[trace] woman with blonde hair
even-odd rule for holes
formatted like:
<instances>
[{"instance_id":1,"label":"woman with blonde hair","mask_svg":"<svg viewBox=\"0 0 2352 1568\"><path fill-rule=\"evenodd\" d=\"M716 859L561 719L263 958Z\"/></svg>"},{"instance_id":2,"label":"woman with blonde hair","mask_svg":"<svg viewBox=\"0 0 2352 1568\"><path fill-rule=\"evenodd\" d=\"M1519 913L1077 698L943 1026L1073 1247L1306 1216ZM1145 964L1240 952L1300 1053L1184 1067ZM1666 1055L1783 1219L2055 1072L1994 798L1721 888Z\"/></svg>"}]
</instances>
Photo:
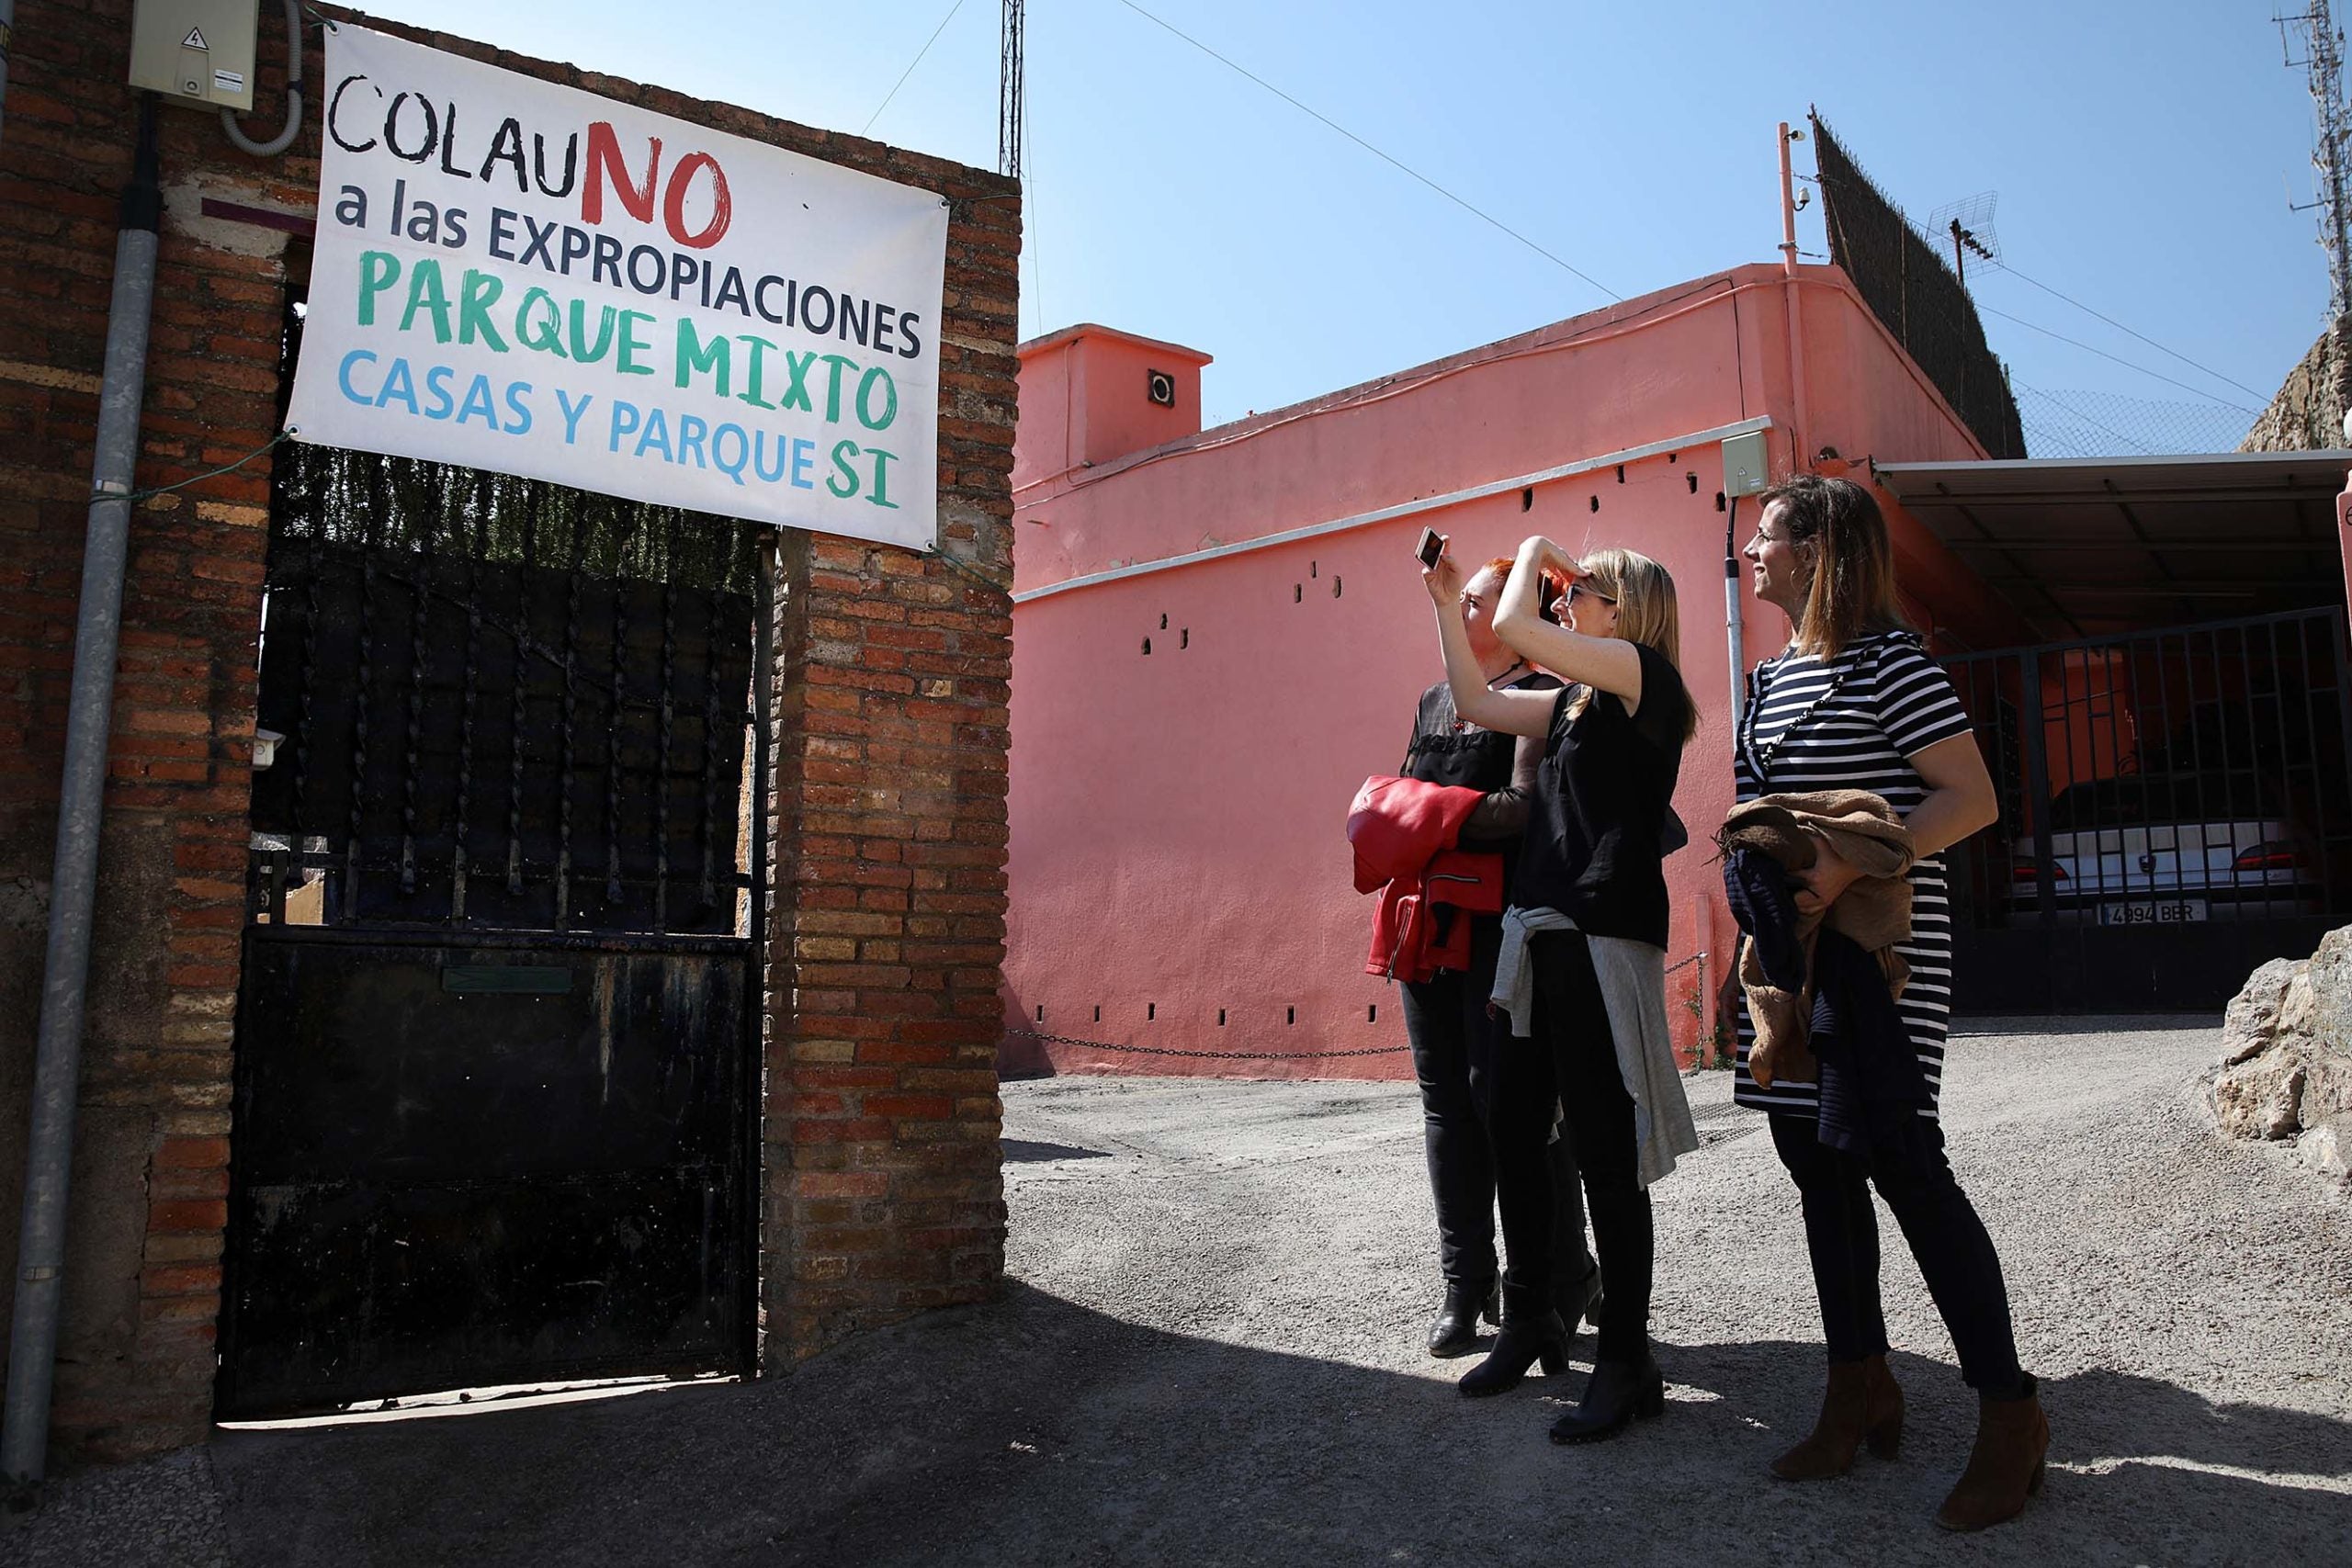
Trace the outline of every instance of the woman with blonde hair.
<instances>
[{"instance_id":1,"label":"woman with blonde hair","mask_svg":"<svg viewBox=\"0 0 2352 1568\"><path fill-rule=\"evenodd\" d=\"M1824 1131L1819 1085L1781 1080L1751 1067L1755 1030L1743 1004L1736 1100L1767 1112L1776 1150L1797 1187L1826 1342L1828 1383L1815 1430L1772 1462L1781 1478L1806 1482L1843 1475L1863 1444L1883 1459L1896 1456L1903 1426L1903 1396L1887 1366L1888 1336L1880 1296L1878 1225L1871 1188L1887 1202L1955 1345L1964 1382L1980 1396L1979 1432L1965 1472L1937 1517L1948 1529L1976 1529L2015 1517L2040 1488L2049 1434L2034 1380L2021 1370L2000 1261L1989 1235L1951 1168L1937 1115L1951 995L1951 935L1942 852L1996 819L1998 805L1966 711L1898 606L1886 524L1868 490L1847 479L1802 475L1767 491L1758 532L1745 548L1758 596L1786 613L1793 633L1787 649L1752 671L1735 750L1737 798L1832 790L1870 792L1901 816L1912 841L1910 937L1895 946L1908 972L1896 1007L1923 1093L1865 1117L1855 1131ZM1799 914L1819 915L1857 882L1859 871L1823 841L1793 899Z\"/></svg>"},{"instance_id":2,"label":"woman with blonde hair","mask_svg":"<svg viewBox=\"0 0 2352 1568\"><path fill-rule=\"evenodd\" d=\"M1460 570L1444 555L1426 571L1457 712L1489 730L1544 739L1492 995L1510 1023L1498 1053L1491 1119L1506 1252L1502 1329L1489 1355L1459 1382L1464 1395L1494 1395L1516 1385L1539 1359L1550 1374L1566 1370L1568 1332L1551 1303L1553 1198L1545 1158L1557 1107L1580 1169L1605 1288L1593 1371L1578 1404L1551 1428L1555 1442L1598 1441L1663 1410L1663 1380L1646 1339L1655 1240L1647 1188L1698 1143L1668 1041L1663 979L1668 903L1660 863L1679 832L1668 806L1695 715L1679 671L1679 616L1672 578L1656 562L1629 550L1601 550L1578 562L1541 536L1522 543L1493 614L1493 630L1509 649L1572 683L1561 691L1488 690L1472 649L1458 601ZM1546 570L1570 581L1564 626L1537 613Z\"/></svg>"},{"instance_id":3,"label":"woman with blonde hair","mask_svg":"<svg viewBox=\"0 0 2352 1568\"><path fill-rule=\"evenodd\" d=\"M1467 967L1442 967L1426 979L1402 981L1404 1017L1423 1107L1425 1148L1446 1294L1426 1338L1432 1357L1457 1358L1477 1348L1479 1318L1498 1322L1494 1219L1496 1182L1488 1122L1498 1027L1487 1005L1500 943L1501 915L1454 911L1471 923ZM1543 750L1540 739L1487 731L1457 713L1450 683L1442 679L1421 693L1401 775L1424 783L1475 789L1484 795L1461 829L1458 849L1497 855L1507 898ZM1495 608L1514 563L1507 557L1487 561L1463 584L1458 599L1472 655L1488 689L1556 691L1562 683L1500 642L1491 627ZM1557 1223L1552 1274L1562 1320L1572 1329L1599 1294L1599 1272L1585 1245L1580 1186L1567 1143L1552 1146ZM1566 584L1552 576L1544 584L1538 612L1551 619Z\"/></svg>"}]
</instances>

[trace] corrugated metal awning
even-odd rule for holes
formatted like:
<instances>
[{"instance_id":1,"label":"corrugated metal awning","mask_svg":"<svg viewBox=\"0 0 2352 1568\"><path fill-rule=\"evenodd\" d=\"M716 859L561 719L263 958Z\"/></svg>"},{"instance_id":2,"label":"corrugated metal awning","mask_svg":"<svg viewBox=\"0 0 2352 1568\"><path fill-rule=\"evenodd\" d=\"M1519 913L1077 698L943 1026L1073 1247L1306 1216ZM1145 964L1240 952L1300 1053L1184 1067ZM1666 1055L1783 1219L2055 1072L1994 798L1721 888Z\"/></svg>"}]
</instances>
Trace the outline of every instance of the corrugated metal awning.
<instances>
[{"instance_id":1,"label":"corrugated metal awning","mask_svg":"<svg viewBox=\"0 0 2352 1568\"><path fill-rule=\"evenodd\" d=\"M2352 465L2352 450L2199 456L1879 464L1874 471L1903 504L2032 622L2052 635L2091 636L2162 625L2345 603L2334 502Z\"/></svg>"}]
</instances>

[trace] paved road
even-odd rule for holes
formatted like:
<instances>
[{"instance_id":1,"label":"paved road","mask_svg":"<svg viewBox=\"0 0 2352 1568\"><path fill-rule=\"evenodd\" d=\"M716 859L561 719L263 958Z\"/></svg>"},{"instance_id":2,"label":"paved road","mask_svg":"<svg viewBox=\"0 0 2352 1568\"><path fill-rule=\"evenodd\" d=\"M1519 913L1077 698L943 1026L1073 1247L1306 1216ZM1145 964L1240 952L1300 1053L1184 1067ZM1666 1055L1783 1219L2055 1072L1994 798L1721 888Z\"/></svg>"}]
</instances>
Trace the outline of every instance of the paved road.
<instances>
[{"instance_id":1,"label":"paved road","mask_svg":"<svg viewBox=\"0 0 2352 1568\"><path fill-rule=\"evenodd\" d=\"M1660 1263L1655 1328L1672 1400L1666 1418L1595 1450L1554 1449L1544 1430L1582 1372L1470 1404L1417 1346L1434 1296L1433 1245L1409 1086L1070 1078L1007 1086L1012 1284L1001 1303L876 1334L773 1382L301 1433L229 1434L202 1454L73 1481L0 1554L37 1562L865 1564L1787 1562L2311 1563L2352 1560L2352 1198L2268 1151L2223 1146L2202 1127L2188 1086L2214 1048L2211 1031L2088 1032L1960 1040L1947 1103L1955 1159L2005 1252L2029 1366L2043 1378L2055 1434L2049 1491L2024 1521L1979 1539L1945 1538L1929 1517L1964 1458L1973 1413L1908 1258L1887 1258L1890 1325L1912 1410L1904 1458L1814 1488L1774 1483L1762 1467L1812 1416L1820 1356L1793 1197L1753 1118L1730 1107L1722 1074L1692 1085L1706 1147L1658 1190Z\"/></svg>"}]
</instances>

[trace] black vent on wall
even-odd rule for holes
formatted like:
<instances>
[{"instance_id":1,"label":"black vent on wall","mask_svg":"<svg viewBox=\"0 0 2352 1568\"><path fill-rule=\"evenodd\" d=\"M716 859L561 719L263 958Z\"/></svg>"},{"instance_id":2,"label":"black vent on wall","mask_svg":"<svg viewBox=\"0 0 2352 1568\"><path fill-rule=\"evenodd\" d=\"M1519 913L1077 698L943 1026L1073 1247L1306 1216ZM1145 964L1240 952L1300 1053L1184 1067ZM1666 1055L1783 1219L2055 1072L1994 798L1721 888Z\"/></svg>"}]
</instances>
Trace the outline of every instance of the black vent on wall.
<instances>
[{"instance_id":1,"label":"black vent on wall","mask_svg":"<svg viewBox=\"0 0 2352 1568\"><path fill-rule=\"evenodd\" d=\"M1155 405L1172 408L1176 400L1175 384L1171 374L1161 370L1148 370L1148 394L1149 401Z\"/></svg>"}]
</instances>

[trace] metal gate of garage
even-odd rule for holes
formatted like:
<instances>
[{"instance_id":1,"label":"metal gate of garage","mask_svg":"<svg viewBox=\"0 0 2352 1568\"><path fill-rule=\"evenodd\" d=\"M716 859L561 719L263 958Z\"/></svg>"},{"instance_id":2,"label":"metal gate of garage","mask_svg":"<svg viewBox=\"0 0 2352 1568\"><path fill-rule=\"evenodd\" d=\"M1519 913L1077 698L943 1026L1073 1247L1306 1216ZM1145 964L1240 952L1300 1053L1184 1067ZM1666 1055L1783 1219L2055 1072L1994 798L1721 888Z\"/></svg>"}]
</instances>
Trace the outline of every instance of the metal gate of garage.
<instances>
[{"instance_id":1,"label":"metal gate of garage","mask_svg":"<svg viewBox=\"0 0 2352 1568\"><path fill-rule=\"evenodd\" d=\"M217 1410L224 1419L292 1414L417 1392L563 1378L742 1370L749 1365L754 1283L757 924L764 873L749 780L764 775L764 717L752 695L766 603L758 533L747 526L469 470L322 448L285 448L272 506L258 723L281 736L253 792L250 909L237 1024L232 1179Z\"/></svg>"},{"instance_id":2,"label":"metal gate of garage","mask_svg":"<svg viewBox=\"0 0 2352 1568\"><path fill-rule=\"evenodd\" d=\"M1953 853L1956 1010L1978 1014L2220 1010L2263 961L2310 955L2323 932L2352 918L2352 704L2342 608L2282 614L1967 656L1948 660L2002 796L2000 821Z\"/></svg>"}]
</instances>

